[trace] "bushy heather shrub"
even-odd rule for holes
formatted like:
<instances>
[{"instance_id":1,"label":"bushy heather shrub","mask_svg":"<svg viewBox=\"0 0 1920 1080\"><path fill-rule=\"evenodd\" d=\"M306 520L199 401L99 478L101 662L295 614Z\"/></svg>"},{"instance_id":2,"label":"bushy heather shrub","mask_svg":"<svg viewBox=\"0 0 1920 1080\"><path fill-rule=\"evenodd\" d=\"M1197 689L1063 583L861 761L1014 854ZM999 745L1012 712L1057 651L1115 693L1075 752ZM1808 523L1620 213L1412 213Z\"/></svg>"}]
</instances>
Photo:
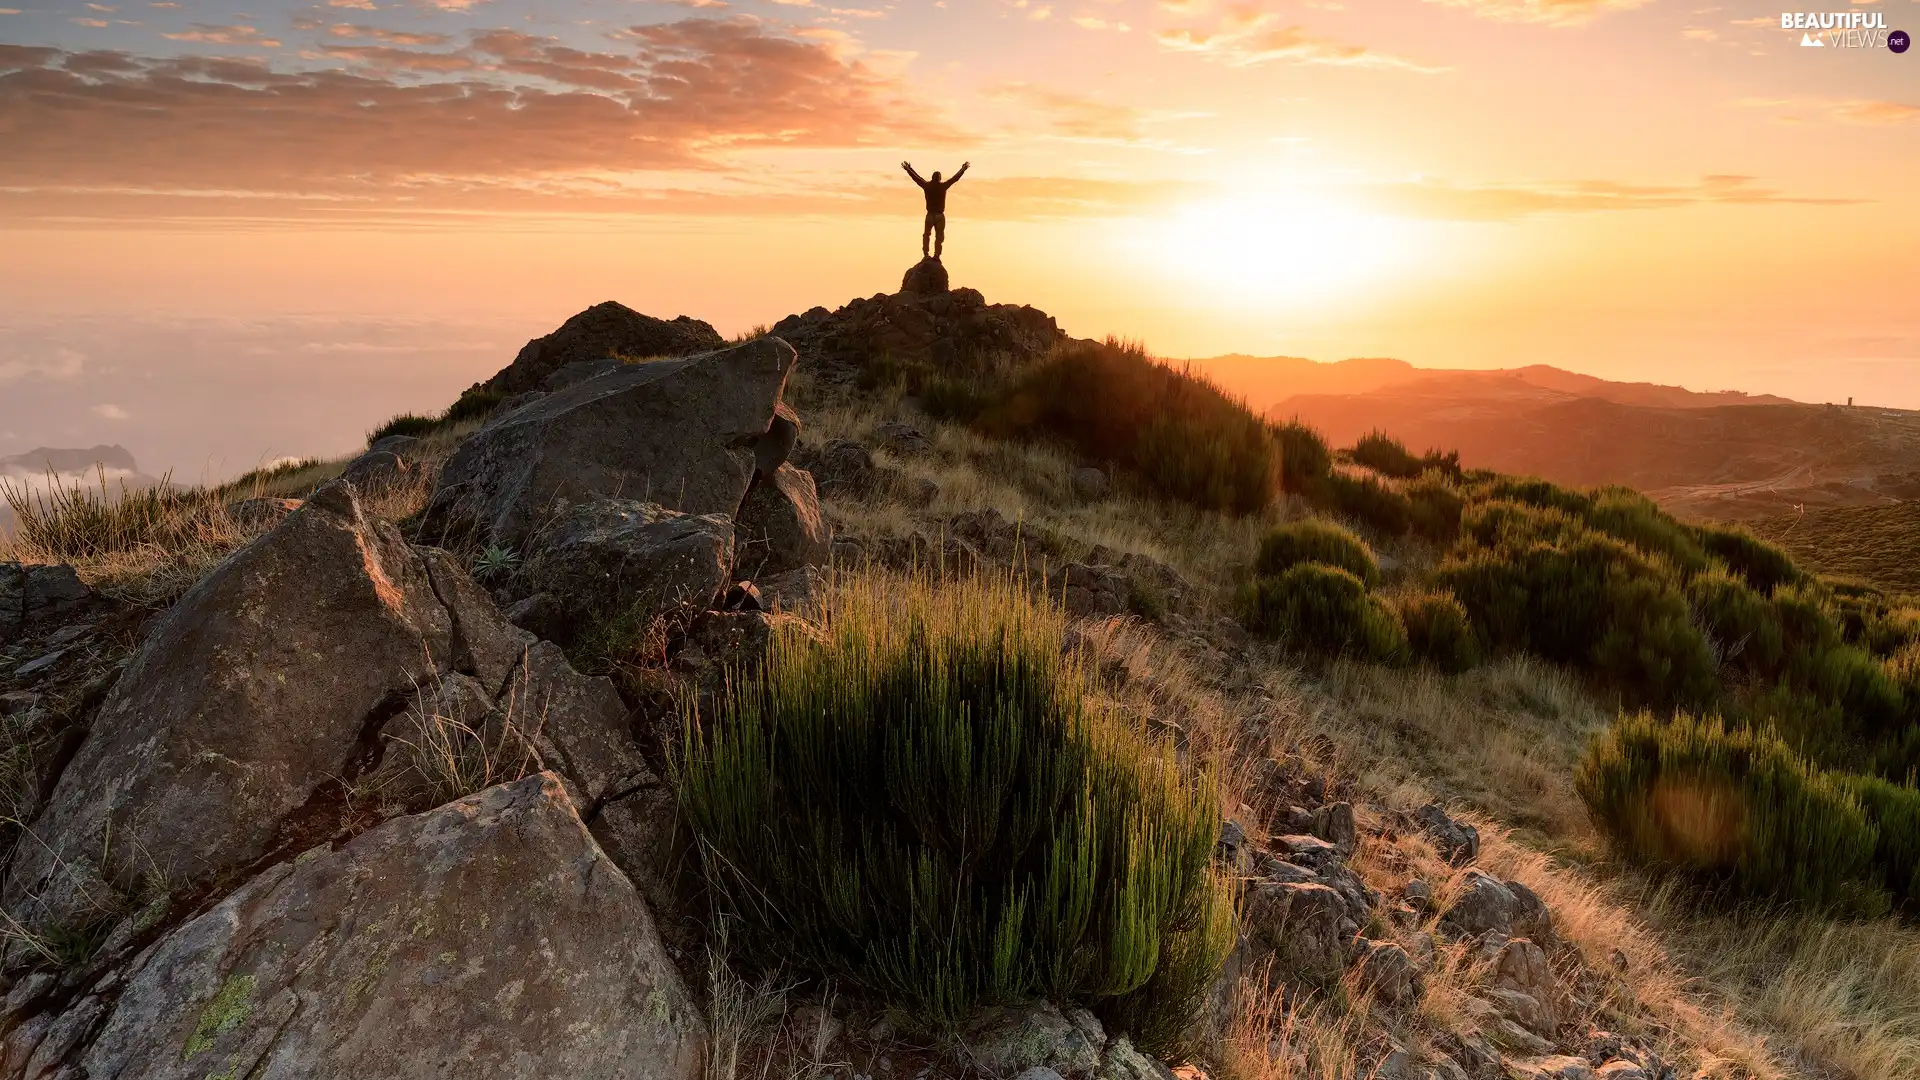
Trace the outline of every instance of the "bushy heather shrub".
<instances>
[{"instance_id":1,"label":"bushy heather shrub","mask_svg":"<svg viewBox=\"0 0 1920 1080\"><path fill-rule=\"evenodd\" d=\"M475 384L462 393L460 397L437 417L407 412L397 415L368 433L367 442L369 446L385 438L396 435L419 437L449 428L464 421L484 419L508 396L502 391Z\"/></svg>"},{"instance_id":2,"label":"bushy heather shrub","mask_svg":"<svg viewBox=\"0 0 1920 1080\"><path fill-rule=\"evenodd\" d=\"M1846 776L1841 778L1842 787L1857 799L1868 818L1879 831L1874 861L1882 884L1897 901L1910 908L1920 904L1920 795L1911 782L1897 783L1871 776Z\"/></svg>"},{"instance_id":3,"label":"bushy heather shrub","mask_svg":"<svg viewBox=\"0 0 1920 1080\"><path fill-rule=\"evenodd\" d=\"M1411 527L1414 533L1440 544L1450 544L1455 540L1460 530L1465 501L1459 490L1437 470L1428 470L1404 489L1409 502Z\"/></svg>"},{"instance_id":4,"label":"bushy heather shrub","mask_svg":"<svg viewBox=\"0 0 1920 1080\"><path fill-rule=\"evenodd\" d=\"M1412 507L1407 496L1373 476L1353 476L1335 471L1328 473L1315 484L1308 497L1315 505L1358 521L1386 535L1397 536L1407 533L1412 525Z\"/></svg>"},{"instance_id":5,"label":"bushy heather shrub","mask_svg":"<svg viewBox=\"0 0 1920 1080\"><path fill-rule=\"evenodd\" d=\"M1506 476L1495 477L1486 487L1484 497L1489 501L1508 501L1545 509L1557 510L1575 517L1583 516L1593 503L1591 497L1584 492L1560 486L1539 478Z\"/></svg>"},{"instance_id":6,"label":"bushy heather shrub","mask_svg":"<svg viewBox=\"0 0 1920 1080\"><path fill-rule=\"evenodd\" d=\"M1245 622L1255 632L1281 639L1296 650L1330 656L1347 656L1379 662L1394 662L1406 656L1406 637L1395 611L1370 593L1362 581L1348 571L1316 563L1301 563L1276 576L1256 578L1242 593Z\"/></svg>"},{"instance_id":7,"label":"bushy heather shrub","mask_svg":"<svg viewBox=\"0 0 1920 1080\"><path fill-rule=\"evenodd\" d=\"M438 430L441 425L439 418L409 412L396 415L368 433L367 442L369 446L383 439L394 436L420 437Z\"/></svg>"},{"instance_id":8,"label":"bushy heather shrub","mask_svg":"<svg viewBox=\"0 0 1920 1080\"><path fill-rule=\"evenodd\" d=\"M1383 432L1375 430L1358 439L1350 453L1354 462L1384 475L1404 479L1416 478L1424 469L1422 460L1410 452L1402 443Z\"/></svg>"},{"instance_id":9,"label":"bushy heather shrub","mask_svg":"<svg viewBox=\"0 0 1920 1080\"><path fill-rule=\"evenodd\" d=\"M1272 429L1280 449L1284 490L1302 495L1311 492L1316 484L1330 473L1332 465L1332 454L1324 439L1316 432L1296 419Z\"/></svg>"},{"instance_id":10,"label":"bushy heather shrub","mask_svg":"<svg viewBox=\"0 0 1920 1080\"><path fill-rule=\"evenodd\" d=\"M1591 749L1576 773L1576 786L1592 817L1622 854L1640 863L1700 874L1726 882L1749 894L1866 910L1884 906L1878 832L1854 791L1808 764L1775 736L1678 714L1668 722L1642 712L1622 717Z\"/></svg>"},{"instance_id":11,"label":"bushy heather shrub","mask_svg":"<svg viewBox=\"0 0 1920 1080\"><path fill-rule=\"evenodd\" d=\"M1588 527L1627 542L1646 554L1662 556L1683 575L1689 576L1706 568L1709 560L1690 529L1659 508L1654 502L1638 492L1623 487L1604 487L1593 492L1589 508L1580 516Z\"/></svg>"},{"instance_id":12,"label":"bushy heather shrub","mask_svg":"<svg viewBox=\"0 0 1920 1080\"><path fill-rule=\"evenodd\" d=\"M1084 675L1063 657L1064 618L1007 580L943 585L877 576L837 585L823 637L777 634L761 674L736 678L704 714L688 714L677 784L715 899L743 931L744 954L767 968L832 980L900 1007L931 1027L955 1026L976 1006L1044 997L1088 1003L1152 1052L1168 1052L1192 1020L1235 932L1228 886L1210 869L1219 813L1212 782L1183 768L1169 745L1150 740L1088 693Z\"/></svg>"},{"instance_id":13,"label":"bushy heather shrub","mask_svg":"<svg viewBox=\"0 0 1920 1080\"><path fill-rule=\"evenodd\" d=\"M1725 526L1702 526L1697 531L1698 542L1706 552L1720 559L1730 570L1746 579L1752 587L1763 595L1769 595L1777 586L1796 583L1802 576L1786 553L1780 548L1760 539L1744 529Z\"/></svg>"},{"instance_id":14,"label":"bushy heather shrub","mask_svg":"<svg viewBox=\"0 0 1920 1080\"><path fill-rule=\"evenodd\" d=\"M1267 425L1238 402L1198 376L1155 361L1138 345L1078 342L1064 345L1014 379L979 415L976 422L988 432L1006 437L1040 435L1068 443L1081 457L1116 463L1137 473L1160 494L1207 509L1243 514L1262 510L1281 489L1281 456Z\"/></svg>"},{"instance_id":15,"label":"bushy heather shrub","mask_svg":"<svg viewBox=\"0 0 1920 1080\"><path fill-rule=\"evenodd\" d=\"M1724 665L1760 677L1771 678L1779 671L1784 658L1784 637L1778 609L1772 601L1752 588L1747 580L1725 570L1715 569L1695 576L1687 583L1687 596L1700 622L1717 643Z\"/></svg>"},{"instance_id":16,"label":"bushy heather shrub","mask_svg":"<svg viewBox=\"0 0 1920 1080\"><path fill-rule=\"evenodd\" d=\"M1302 519L1276 526L1261 539L1254 566L1257 576L1276 576L1300 563L1319 563L1347 570L1370 587L1378 581L1379 569L1373 553L1366 543L1351 531L1335 523L1321 519Z\"/></svg>"},{"instance_id":17,"label":"bushy heather shrub","mask_svg":"<svg viewBox=\"0 0 1920 1080\"><path fill-rule=\"evenodd\" d=\"M1458 673L1473 667L1481 658L1480 648L1466 610L1452 594L1442 591L1422 590L1397 597L1397 607L1411 653L1414 658L1447 673Z\"/></svg>"}]
</instances>

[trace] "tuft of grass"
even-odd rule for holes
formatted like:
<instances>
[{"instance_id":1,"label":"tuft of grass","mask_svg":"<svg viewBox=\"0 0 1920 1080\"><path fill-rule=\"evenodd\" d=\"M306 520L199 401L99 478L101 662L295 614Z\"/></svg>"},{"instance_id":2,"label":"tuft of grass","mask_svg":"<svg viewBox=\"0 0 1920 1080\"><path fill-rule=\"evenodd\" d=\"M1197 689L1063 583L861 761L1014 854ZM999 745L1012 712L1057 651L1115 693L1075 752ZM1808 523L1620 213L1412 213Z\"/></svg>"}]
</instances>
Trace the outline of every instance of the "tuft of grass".
<instances>
[{"instance_id":1,"label":"tuft of grass","mask_svg":"<svg viewBox=\"0 0 1920 1080\"><path fill-rule=\"evenodd\" d=\"M1091 693L1087 674L1062 653L1065 622L1009 578L948 582L870 574L838 576L827 607L825 637L778 634L758 678L735 681L704 714L690 701L677 785L714 894L742 929L747 952L763 968L834 979L901 1008L931 1028L952 1028L979 1005L1045 997L1086 1001L1155 1050L1167 1051L1196 1015L1204 986L1233 937L1231 914L1208 867L1219 823L1213 780L1181 768L1170 746L1149 739Z\"/></svg>"}]
</instances>

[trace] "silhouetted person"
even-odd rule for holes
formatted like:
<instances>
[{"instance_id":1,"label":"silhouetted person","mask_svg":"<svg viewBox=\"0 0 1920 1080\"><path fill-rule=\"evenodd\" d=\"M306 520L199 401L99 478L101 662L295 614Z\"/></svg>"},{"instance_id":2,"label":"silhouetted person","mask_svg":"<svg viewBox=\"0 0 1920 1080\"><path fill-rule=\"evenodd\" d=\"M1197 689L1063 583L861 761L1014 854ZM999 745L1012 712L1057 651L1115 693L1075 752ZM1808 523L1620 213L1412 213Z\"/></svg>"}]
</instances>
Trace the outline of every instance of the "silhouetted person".
<instances>
[{"instance_id":1,"label":"silhouetted person","mask_svg":"<svg viewBox=\"0 0 1920 1080\"><path fill-rule=\"evenodd\" d=\"M939 171L935 171L930 178L923 178L904 160L901 165L913 181L922 188L925 195L926 215L923 233L923 258L928 255L929 238L933 239L932 257L938 259L944 247L945 217L946 190L961 180L971 163L966 161L952 178L943 182Z\"/></svg>"}]
</instances>

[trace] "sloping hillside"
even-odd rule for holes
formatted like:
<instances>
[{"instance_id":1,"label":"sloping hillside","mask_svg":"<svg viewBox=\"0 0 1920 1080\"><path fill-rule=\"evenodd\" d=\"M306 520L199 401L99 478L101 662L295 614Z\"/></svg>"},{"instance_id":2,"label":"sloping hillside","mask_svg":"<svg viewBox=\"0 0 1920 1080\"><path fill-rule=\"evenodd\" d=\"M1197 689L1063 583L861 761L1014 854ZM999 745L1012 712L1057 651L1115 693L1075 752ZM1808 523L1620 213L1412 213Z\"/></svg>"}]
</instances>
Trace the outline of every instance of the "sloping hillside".
<instances>
[{"instance_id":1,"label":"sloping hillside","mask_svg":"<svg viewBox=\"0 0 1920 1080\"><path fill-rule=\"evenodd\" d=\"M1788 550L1795 560L1821 573L1858 579L1891 591L1920 593L1920 502L1904 501L1886 505L1815 510L1756 519L1749 524L1755 532Z\"/></svg>"}]
</instances>

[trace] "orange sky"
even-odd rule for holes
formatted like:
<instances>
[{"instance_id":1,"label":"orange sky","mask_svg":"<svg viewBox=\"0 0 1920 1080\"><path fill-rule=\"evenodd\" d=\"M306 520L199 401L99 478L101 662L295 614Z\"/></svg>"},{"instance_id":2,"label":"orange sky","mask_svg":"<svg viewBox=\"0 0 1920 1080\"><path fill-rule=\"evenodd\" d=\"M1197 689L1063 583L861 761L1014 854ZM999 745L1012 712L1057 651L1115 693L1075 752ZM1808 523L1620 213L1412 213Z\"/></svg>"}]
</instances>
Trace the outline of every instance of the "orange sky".
<instances>
[{"instance_id":1,"label":"orange sky","mask_svg":"<svg viewBox=\"0 0 1920 1080\"><path fill-rule=\"evenodd\" d=\"M113 363L63 364L62 319L326 320L489 321L488 349L440 359L419 394L459 387L506 362L490 343L541 334L575 310L609 297L656 315L694 314L728 332L892 287L917 253L917 193L897 169L974 167L952 194L948 263L957 282L1053 312L1073 334L1138 336L1162 354L1392 355L1429 367L1548 363L1609 377L1920 407L1920 53L1803 46L1771 7L1664 0L1289 0L1282 2L751 0L329 0L263 3L0 1L0 443L86 436L110 412L141 416L139 389L75 380L169 369L128 331ZM1920 3L1884 0L1843 8L1920 31ZM360 386L369 413L415 406ZM68 416L55 423L44 405L61 379Z\"/></svg>"}]
</instances>

